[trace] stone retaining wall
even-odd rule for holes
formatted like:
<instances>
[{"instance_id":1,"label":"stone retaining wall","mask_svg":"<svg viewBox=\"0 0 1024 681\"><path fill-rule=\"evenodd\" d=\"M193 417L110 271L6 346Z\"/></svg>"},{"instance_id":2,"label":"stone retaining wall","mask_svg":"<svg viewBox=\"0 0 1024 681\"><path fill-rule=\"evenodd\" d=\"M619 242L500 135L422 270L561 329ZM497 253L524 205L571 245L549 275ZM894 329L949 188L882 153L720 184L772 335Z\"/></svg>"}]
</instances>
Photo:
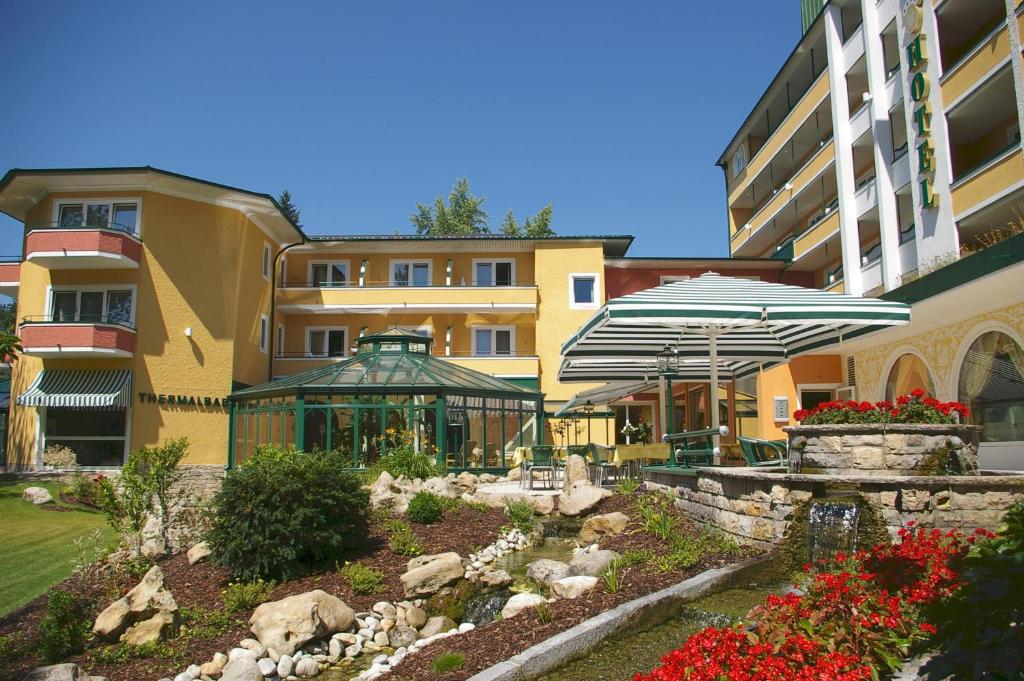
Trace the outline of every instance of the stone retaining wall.
<instances>
[{"instance_id":1,"label":"stone retaining wall","mask_svg":"<svg viewBox=\"0 0 1024 681\"><path fill-rule=\"evenodd\" d=\"M690 476L645 471L647 480L677 489L677 507L690 517L713 524L741 542L763 546L781 544L796 506L812 498L844 493L858 494L878 510L890 535L895 539L897 531L911 521L928 528L972 530L978 527L994 530L999 526L1002 515L1013 503L1024 499L1024 475L936 476L831 476L779 473L745 468L705 468Z\"/></svg>"}]
</instances>

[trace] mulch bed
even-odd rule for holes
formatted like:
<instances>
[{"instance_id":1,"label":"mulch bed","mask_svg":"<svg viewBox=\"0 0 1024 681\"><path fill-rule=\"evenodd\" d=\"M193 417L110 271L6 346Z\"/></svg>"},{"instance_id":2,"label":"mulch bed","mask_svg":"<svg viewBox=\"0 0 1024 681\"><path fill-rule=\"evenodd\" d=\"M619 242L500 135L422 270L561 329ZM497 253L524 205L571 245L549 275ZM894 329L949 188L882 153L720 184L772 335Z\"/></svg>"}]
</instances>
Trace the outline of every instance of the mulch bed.
<instances>
[{"instance_id":1,"label":"mulch bed","mask_svg":"<svg viewBox=\"0 0 1024 681\"><path fill-rule=\"evenodd\" d=\"M378 601L404 600L399 577L405 572L409 557L394 554L387 545L387 533L374 521L367 538L348 559L378 568L384 573L384 592L360 597L353 594L334 566L276 586L270 597L274 600L320 588L337 596L357 611L367 610ZM182 648L188 661L180 666L168 658L135 659L116 664L101 664L90 658L88 652L71 657L68 661L77 662L91 674L105 676L111 681L153 681L172 676L189 664L208 662L216 651L225 652L250 635L248 628L251 610L236 613L228 632L214 638L181 637L173 643ZM443 520L435 525L411 525L427 554L455 551L463 556L492 542L507 521L501 509L478 510L464 506L455 511L447 511ZM229 582L228 570L208 563L189 566L184 553L158 561L166 582L180 608L209 609L222 608L221 592ZM37 640L39 624L45 613L47 596L43 595L18 610L0 618L0 636L15 634L28 642L27 650L8 663L0 659L0 679L19 679L31 669L42 664L31 642ZM88 602L93 618L112 601L122 596L140 581L121 571L95 566L69 578L54 588L77 592Z\"/></svg>"}]
</instances>

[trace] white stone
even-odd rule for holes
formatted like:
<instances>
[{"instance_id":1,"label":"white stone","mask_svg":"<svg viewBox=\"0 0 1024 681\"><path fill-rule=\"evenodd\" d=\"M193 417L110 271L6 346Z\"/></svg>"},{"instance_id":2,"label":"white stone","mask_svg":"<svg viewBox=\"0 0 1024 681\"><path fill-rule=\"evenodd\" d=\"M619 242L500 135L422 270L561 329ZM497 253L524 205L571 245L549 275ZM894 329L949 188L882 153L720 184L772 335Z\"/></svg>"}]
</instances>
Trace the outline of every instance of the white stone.
<instances>
[{"instance_id":1,"label":"white stone","mask_svg":"<svg viewBox=\"0 0 1024 681\"><path fill-rule=\"evenodd\" d=\"M208 543L204 541L193 546L188 550L187 557L189 564L192 565L206 560L211 555L212 550Z\"/></svg>"},{"instance_id":2,"label":"white stone","mask_svg":"<svg viewBox=\"0 0 1024 681\"><path fill-rule=\"evenodd\" d=\"M358 643L352 645L345 648L345 657L350 658L358 656L362 651L362 645Z\"/></svg>"},{"instance_id":3,"label":"white stone","mask_svg":"<svg viewBox=\"0 0 1024 681\"><path fill-rule=\"evenodd\" d=\"M282 655L277 665L277 672L278 676L285 678L291 675L294 667L293 659L290 655L286 654Z\"/></svg>"},{"instance_id":4,"label":"white stone","mask_svg":"<svg viewBox=\"0 0 1024 681\"><path fill-rule=\"evenodd\" d=\"M471 622L467 622L459 625L458 630L459 633L465 633L471 631L475 629L475 625Z\"/></svg>"},{"instance_id":5,"label":"white stone","mask_svg":"<svg viewBox=\"0 0 1024 681\"><path fill-rule=\"evenodd\" d=\"M560 598L569 599L573 599L582 595L596 586L598 581L597 577L591 576L572 576L551 582L552 593Z\"/></svg>"},{"instance_id":6,"label":"white stone","mask_svg":"<svg viewBox=\"0 0 1024 681\"><path fill-rule=\"evenodd\" d=\"M513 595L502 609L502 616L504 620L513 617L528 608L534 608L546 602L545 598L537 594L529 593L521 593Z\"/></svg>"},{"instance_id":7,"label":"white stone","mask_svg":"<svg viewBox=\"0 0 1024 681\"><path fill-rule=\"evenodd\" d=\"M266 647L262 645L258 640L247 638L239 642L238 647L245 648L253 652L254 657L258 659L266 656Z\"/></svg>"},{"instance_id":8,"label":"white stone","mask_svg":"<svg viewBox=\"0 0 1024 681\"><path fill-rule=\"evenodd\" d=\"M435 555L420 556L409 561L406 572L400 578L406 596L423 595L431 595L446 585L463 577L464 571L461 558L457 553L449 552Z\"/></svg>"},{"instance_id":9,"label":"white stone","mask_svg":"<svg viewBox=\"0 0 1024 681\"><path fill-rule=\"evenodd\" d=\"M221 681L260 681L264 678L257 663L252 657L250 651L246 651L249 655L237 658L228 662L224 669L221 677Z\"/></svg>"},{"instance_id":10,"label":"white stone","mask_svg":"<svg viewBox=\"0 0 1024 681\"><path fill-rule=\"evenodd\" d=\"M173 681L194 681L194 677L186 671L187 672L182 672L176 675L173 679Z\"/></svg>"},{"instance_id":11,"label":"white stone","mask_svg":"<svg viewBox=\"0 0 1024 681\"><path fill-rule=\"evenodd\" d=\"M294 674L301 678L308 678L316 676L319 672L319 667L316 661L310 657L304 657L296 662L294 669Z\"/></svg>"},{"instance_id":12,"label":"white stone","mask_svg":"<svg viewBox=\"0 0 1024 681\"><path fill-rule=\"evenodd\" d=\"M578 480L568 487L568 491L560 494L558 505L559 511L564 515L572 517L587 513L603 499L613 495L611 491L593 485L587 480Z\"/></svg>"},{"instance_id":13,"label":"white stone","mask_svg":"<svg viewBox=\"0 0 1024 681\"><path fill-rule=\"evenodd\" d=\"M372 608L373 612L380 614L384 618L394 619L397 614L397 609L393 604L386 602L377 602Z\"/></svg>"},{"instance_id":14,"label":"white stone","mask_svg":"<svg viewBox=\"0 0 1024 681\"><path fill-rule=\"evenodd\" d=\"M22 499L35 505L41 505L53 502L54 500L50 492L46 489L42 487L32 486L24 489L22 495Z\"/></svg>"},{"instance_id":15,"label":"white stone","mask_svg":"<svg viewBox=\"0 0 1024 681\"><path fill-rule=\"evenodd\" d=\"M275 675L277 671L277 666L271 658L262 658L257 661L257 666L264 677L269 677Z\"/></svg>"},{"instance_id":16,"label":"white stone","mask_svg":"<svg viewBox=\"0 0 1024 681\"><path fill-rule=\"evenodd\" d=\"M338 598L321 590L315 590L260 605L255 610L249 621L251 630L262 645L273 648L281 653L291 654L304 645L315 638L345 630L352 624L354 611Z\"/></svg>"},{"instance_id":17,"label":"white stone","mask_svg":"<svg viewBox=\"0 0 1024 681\"><path fill-rule=\"evenodd\" d=\"M373 640L374 643L380 646L385 646L389 645L389 639L388 634L382 631L374 633Z\"/></svg>"},{"instance_id":18,"label":"white stone","mask_svg":"<svg viewBox=\"0 0 1024 681\"><path fill-rule=\"evenodd\" d=\"M253 659L255 661L255 656L252 651L246 648L236 647L229 650L228 657L229 662L233 662L240 659L247 658Z\"/></svg>"}]
</instances>

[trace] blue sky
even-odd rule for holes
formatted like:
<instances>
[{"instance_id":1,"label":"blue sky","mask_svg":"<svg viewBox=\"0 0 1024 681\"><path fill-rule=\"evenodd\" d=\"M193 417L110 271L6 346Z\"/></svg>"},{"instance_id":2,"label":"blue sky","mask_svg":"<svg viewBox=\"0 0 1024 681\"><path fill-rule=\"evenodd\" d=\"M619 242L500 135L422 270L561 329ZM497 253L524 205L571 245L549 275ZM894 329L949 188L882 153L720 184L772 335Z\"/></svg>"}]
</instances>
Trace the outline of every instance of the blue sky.
<instances>
[{"instance_id":1,"label":"blue sky","mask_svg":"<svg viewBox=\"0 0 1024 681\"><path fill-rule=\"evenodd\" d=\"M521 218L553 202L555 230L563 234L630 233L638 236L632 255L727 256L723 175L713 163L800 36L798 0L634 2L183 2L175 2L6 3L0 38L4 104L0 110L0 168L151 165L257 191L292 191L308 233L409 232L413 206L447 192L457 177L468 176L473 192L484 197L495 229L507 207ZM0 215L0 256L20 252L20 224Z\"/></svg>"}]
</instances>

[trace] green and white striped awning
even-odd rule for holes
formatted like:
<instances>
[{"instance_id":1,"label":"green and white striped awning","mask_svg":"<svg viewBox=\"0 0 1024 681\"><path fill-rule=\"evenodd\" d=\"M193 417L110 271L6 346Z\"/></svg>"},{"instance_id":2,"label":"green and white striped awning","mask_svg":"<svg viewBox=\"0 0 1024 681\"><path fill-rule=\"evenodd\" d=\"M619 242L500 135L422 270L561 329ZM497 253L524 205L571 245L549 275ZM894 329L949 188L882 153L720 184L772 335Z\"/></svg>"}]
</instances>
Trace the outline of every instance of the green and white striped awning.
<instances>
[{"instance_id":1,"label":"green and white striped awning","mask_svg":"<svg viewBox=\"0 0 1024 681\"><path fill-rule=\"evenodd\" d=\"M583 357L569 357L564 359L559 369L558 378L560 382L570 383L589 382L656 382L659 375L654 357L616 357L605 358ZM757 373L760 368L766 369L780 362L776 361L759 362L718 359L718 380L731 381ZM707 382L711 379L710 364L707 359L699 360L680 360L678 371L671 372L667 377L674 381Z\"/></svg>"},{"instance_id":2,"label":"green and white striped awning","mask_svg":"<svg viewBox=\"0 0 1024 681\"><path fill-rule=\"evenodd\" d=\"M43 369L31 384L16 400L17 405L31 407L58 407L88 409L127 409L131 403L131 370L63 370Z\"/></svg>"},{"instance_id":3,"label":"green and white striped awning","mask_svg":"<svg viewBox=\"0 0 1024 681\"><path fill-rule=\"evenodd\" d=\"M710 342L714 338L717 357L749 361L779 361L816 349L830 346L880 329L910 323L910 308L905 304L774 283L736 278L707 273L699 277L649 289L610 300L574 335L561 348L565 357L654 357L667 346L678 350L680 358L709 358L711 349Z\"/></svg>"},{"instance_id":4,"label":"green and white striped awning","mask_svg":"<svg viewBox=\"0 0 1024 681\"><path fill-rule=\"evenodd\" d=\"M642 392L655 392L659 389L657 382L627 382L609 383L603 386L582 391L571 398L568 402L555 412L556 418L571 412L576 409L582 408L589 403L596 406L605 405Z\"/></svg>"}]
</instances>

